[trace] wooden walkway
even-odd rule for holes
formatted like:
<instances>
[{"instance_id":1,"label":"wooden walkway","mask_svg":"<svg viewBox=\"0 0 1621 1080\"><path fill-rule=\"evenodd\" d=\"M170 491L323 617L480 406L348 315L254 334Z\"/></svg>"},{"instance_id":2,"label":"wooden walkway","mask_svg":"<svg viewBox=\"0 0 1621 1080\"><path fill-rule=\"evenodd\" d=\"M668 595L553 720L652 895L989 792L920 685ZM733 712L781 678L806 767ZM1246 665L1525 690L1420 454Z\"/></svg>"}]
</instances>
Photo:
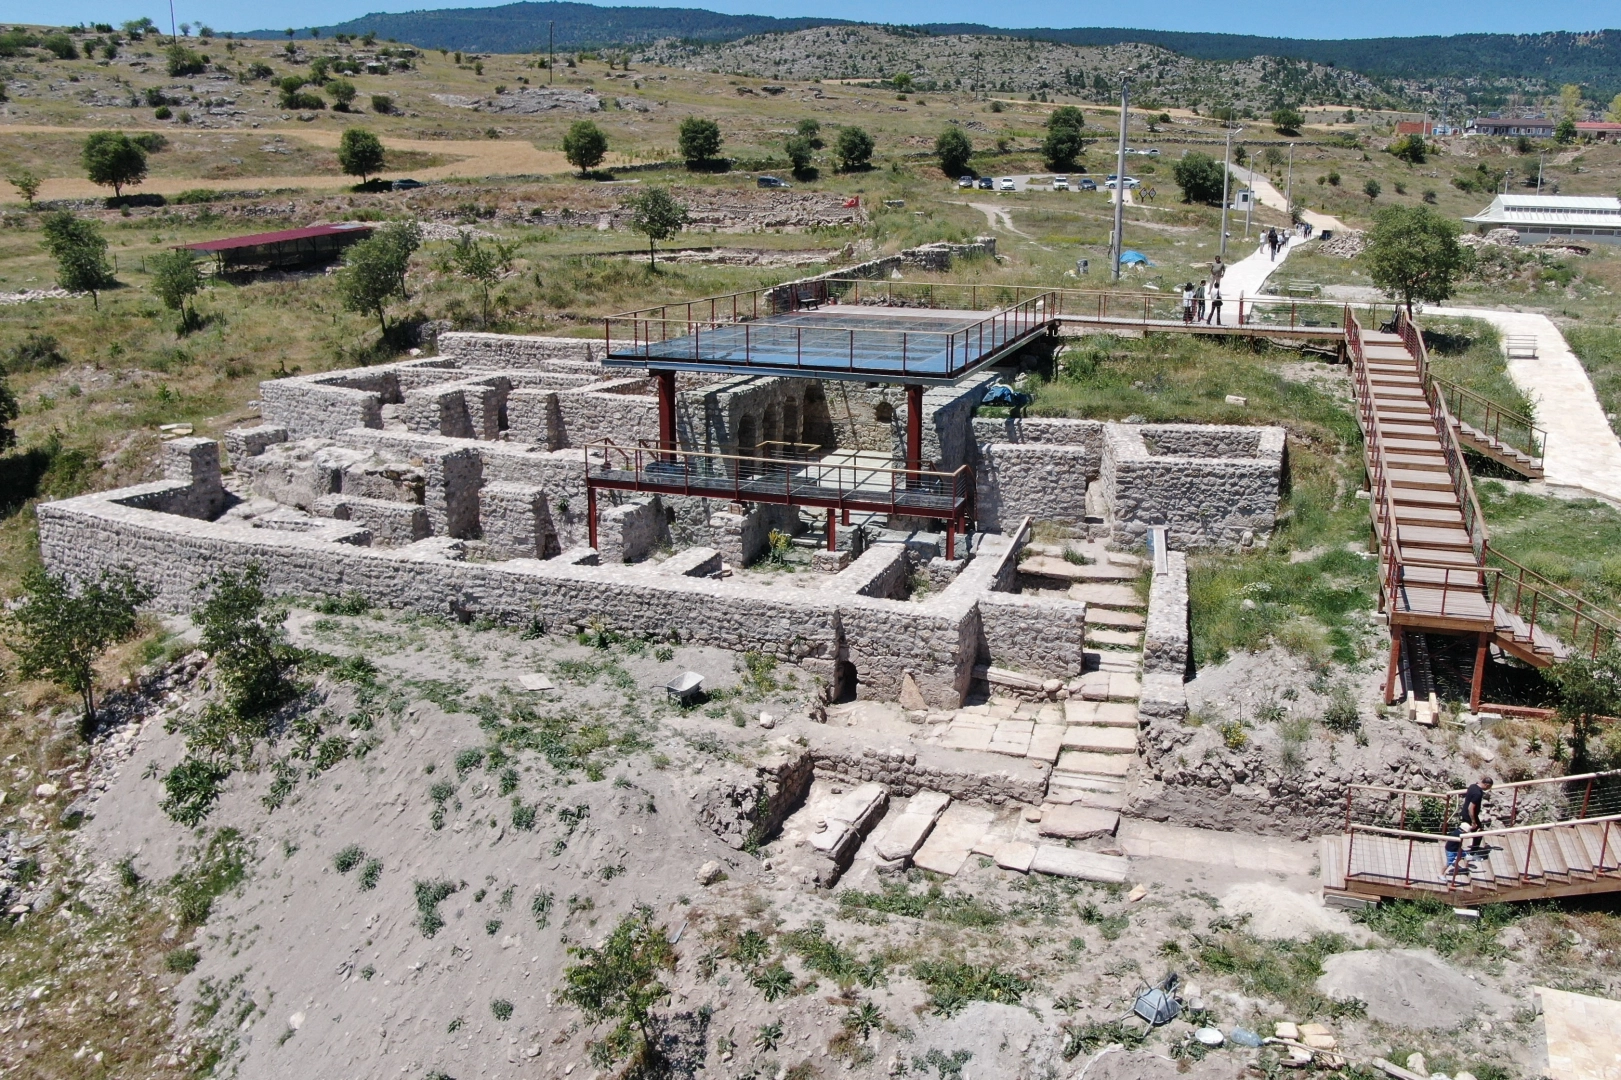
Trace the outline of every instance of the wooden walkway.
<instances>
[{"instance_id":1,"label":"wooden walkway","mask_svg":"<svg viewBox=\"0 0 1621 1080\"><path fill-rule=\"evenodd\" d=\"M1458 905L1621 891L1621 823L1612 817L1484 832L1479 857L1454 873L1447 869L1443 837L1358 826L1346 834L1321 837L1321 881L1326 892L1410 899L1440 896ZM1468 852L1471 841L1465 839L1463 849Z\"/></svg>"},{"instance_id":2,"label":"wooden walkway","mask_svg":"<svg viewBox=\"0 0 1621 1080\"><path fill-rule=\"evenodd\" d=\"M1334 326L1287 325L1263 322L1237 323L1231 313L1226 324L1209 324L1201 322L1185 322L1179 319L1142 318L1123 315L1061 314L1056 317L1061 329L1067 325L1138 331L1145 333L1173 333L1268 338L1283 340L1340 342L1344 340L1344 329Z\"/></svg>"}]
</instances>

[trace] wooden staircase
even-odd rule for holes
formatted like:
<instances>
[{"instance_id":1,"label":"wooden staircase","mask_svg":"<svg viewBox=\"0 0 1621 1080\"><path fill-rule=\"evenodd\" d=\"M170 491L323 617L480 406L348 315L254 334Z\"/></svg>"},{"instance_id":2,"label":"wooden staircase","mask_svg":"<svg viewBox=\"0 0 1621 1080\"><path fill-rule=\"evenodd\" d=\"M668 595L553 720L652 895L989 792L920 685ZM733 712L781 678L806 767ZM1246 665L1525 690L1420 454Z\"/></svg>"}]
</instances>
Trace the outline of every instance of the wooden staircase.
<instances>
[{"instance_id":1,"label":"wooden staircase","mask_svg":"<svg viewBox=\"0 0 1621 1080\"><path fill-rule=\"evenodd\" d=\"M1325 894L1387 898L1441 898L1455 905L1522 900L1621 891L1621 813L1615 813L1621 775L1613 772L1508 784L1492 792L1487 805L1487 820L1499 806L1508 825L1482 831L1476 857L1448 869L1445 858L1446 834L1464 793L1403 791L1356 784L1348 790L1346 832L1320 838L1320 872ZM1446 807L1430 831L1410 826L1408 809ZM1520 817L1551 817L1556 819L1518 824ZM1472 852L1474 836L1462 839L1462 852ZM1536 811L1520 813L1522 802Z\"/></svg>"},{"instance_id":2,"label":"wooden staircase","mask_svg":"<svg viewBox=\"0 0 1621 1080\"><path fill-rule=\"evenodd\" d=\"M1512 415L1500 409L1489 430L1463 424L1451 414L1449 399L1473 403L1469 392L1430 376L1422 336L1403 314L1394 333L1363 330L1348 308L1345 315L1346 337L1370 490L1372 527L1379 550L1382 608L1393 632L1385 698L1392 703L1413 687L1404 656L1404 635L1411 632L1475 635L1477 644L1470 708L1479 707L1483 675L1491 647L1539 668L1570 656L1573 646L1597 652L1621 633L1621 617L1594 607L1580 597L1490 549L1488 535L1463 453L1464 440L1478 437L1494 461L1520 455L1527 470L1542 463L1500 437ZM1537 429L1529 429L1526 446L1540 448Z\"/></svg>"},{"instance_id":3,"label":"wooden staircase","mask_svg":"<svg viewBox=\"0 0 1621 1080\"><path fill-rule=\"evenodd\" d=\"M1447 407L1459 444L1529 479L1544 479L1543 456L1547 435L1532 420L1462 386L1431 375L1430 382Z\"/></svg>"}]
</instances>

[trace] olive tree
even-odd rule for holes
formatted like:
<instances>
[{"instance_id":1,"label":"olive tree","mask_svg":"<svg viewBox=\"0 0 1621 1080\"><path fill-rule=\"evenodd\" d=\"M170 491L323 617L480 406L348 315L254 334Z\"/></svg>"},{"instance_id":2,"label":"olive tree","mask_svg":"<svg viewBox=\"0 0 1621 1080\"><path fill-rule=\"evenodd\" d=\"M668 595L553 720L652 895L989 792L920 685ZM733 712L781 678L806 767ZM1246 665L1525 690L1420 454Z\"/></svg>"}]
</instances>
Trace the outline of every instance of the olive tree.
<instances>
[{"instance_id":1,"label":"olive tree","mask_svg":"<svg viewBox=\"0 0 1621 1080\"><path fill-rule=\"evenodd\" d=\"M593 122L582 120L572 124L564 136L562 147L566 160L580 170L582 176L587 174L605 159L608 148L608 139L604 132Z\"/></svg>"},{"instance_id":2,"label":"olive tree","mask_svg":"<svg viewBox=\"0 0 1621 1080\"><path fill-rule=\"evenodd\" d=\"M714 121L690 116L681 121L678 131L678 142L679 152L689 168L704 165L718 158L723 140L719 125Z\"/></svg>"},{"instance_id":3,"label":"olive tree","mask_svg":"<svg viewBox=\"0 0 1621 1080\"><path fill-rule=\"evenodd\" d=\"M943 172L949 177L955 178L962 175L968 167L973 151L972 142L964 131L955 124L944 129L937 138L935 145L935 152Z\"/></svg>"},{"instance_id":4,"label":"olive tree","mask_svg":"<svg viewBox=\"0 0 1621 1080\"><path fill-rule=\"evenodd\" d=\"M844 172L858 171L870 168L875 145L873 137L860 127L851 126L841 129L835 143L834 149L839 171Z\"/></svg>"},{"instance_id":5,"label":"olive tree","mask_svg":"<svg viewBox=\"0 0 1621 1080\"><path fill-rule=\"evenodd\" d=\"M95 221L77 218L70 211L60 211L47 216L43 224L44 245L57 262L57 279L60 286L71 292L87 292L92 295L93 305L99 309L99 292L116 283L113 268L107 253L108 244Z\"/></svg>"},{"instance_id":6,"label":"olive tree","mask_svg":"<svg viewBox=\"0 0 1621 1080\"><path fill-rule=\"evenodd\" d=\"M394 223L346 249L343 266L336 273L336 287L345 310L376 314L383 334L387 336L386 310L390 300L410 298L404 282L411 256L421 244L421 229L414 223Z\"/></svg>"},{"instance_id":7,"label":"olive tree","mask_svg":"<svg viewBox=\"0 0 1621 1080\"><path fill-rule=\"evenodd\" d=\"M151 289L163 302L167 308L180 314L180 332L184 334L197 326L198 321L192 299L202 289L202 279L198 263L191 252L181 249L163 252L146 260L152 278Z\"/></svg>"},{"instance_id":8,"label":"olive tree","mask_svg":"<svg viewBox=\"0 0 1621 1080\"><path fill-rule=\"evenodd\" d=\"M1278 132L1286 134L1298 134L1300 128L1305 122L1305 117L1298 109L1291 107L1280 107L1272 112L1270 118L1274 127Z\"/></svg>"},{"instance_id":9,"label":"olive tree","mask_svg":"<svg viewBox=\"0 0 1621 1080\"><path fill-rule=\"evenodd\" d=\"M1221 201L1224 184L1223 165L1208 154L1191 150L1173 165L1173 177L1182 191L1184 202L1218 205Z\"/></svg>"},{"instance_id":10,"label":"olive tree","mask_svg":"<svg viewBox=\"0 0 1621 1080\"><path fill-rule=\"evenodd\" d=\"M1458 241L1458 228L1448 219L1423 205L1411 206L1388 206L1376 214L1374 226L1368 232L1364 259L1373 282L1389 295L1404 302L1410 315L1414 301L1438 304L1450 297L1459 278L1468 265L1468 251Z\"/></svg>"},{"instance_id":11,"label":"olive tree","mask_svg":"<svg viewBox=\"0 0 1621 1080\"><path fill-rule=\"evenodd\" d=\"M1047 122L1047 132L1043 144L1044 158L1050 167L1056 169L1068 169L1073 167L1084 146L1083 138L1084 116L1079 108L1072 106L1061 106L1050 115Z\"/></svg>"},{"instance_id":12,"label":"olive tree","mask_svg":"<svg viewBox=\"0 0 1621 1080\"><path fill-rule=\"evenodd\" d=\"M24 575L19 603L3 616L10 633L5 643L15 656L21 678L48 680L81 698L84 731L92 731L96 721L95 680L94 664L108 647L133 637L138 628L137 610L155 594L127 571L104 570L95 580L81 583L76 589L66 575L54 575L37 566Z\"/></svg>"},{"instance_id":13,"label":"olive tree","mask_svg":"<svg viewBox=\"0 0 1621 1080\"><path fill-rule=\"evenodd\" d=\"M346 174L360 176L364 184L367 177L381 172L384 166L385 151L379 137L364 128L348 128L342 133L338 150L338 158L341 167Z\"/></svg>"},{"instance_id":14,"label":"olive tree","mask_svg":"<svg viewBox=\"0 0 1621 1080\"><path fill-rule=\"evenodd\" d=\"M655 244L676 234L686 225L689 219L687 208L662 187L651 187L630 197L626 204L632 212L631 229L649 237L650 267L656 265Z\"/></svg>"},{"instance_id":15,"label":"olive tree","mask_svg":"<svg viewBox=\"0 0 1621 1080\"><path fill-rule=\"evenodd\" d=\"M97 185L114 187L115 197L121 197L122 187L139 185L147 174L147 152L124 132L99 131L90 133L81 150L81 160L89 179Z\"/></svg>"}]
</instances>

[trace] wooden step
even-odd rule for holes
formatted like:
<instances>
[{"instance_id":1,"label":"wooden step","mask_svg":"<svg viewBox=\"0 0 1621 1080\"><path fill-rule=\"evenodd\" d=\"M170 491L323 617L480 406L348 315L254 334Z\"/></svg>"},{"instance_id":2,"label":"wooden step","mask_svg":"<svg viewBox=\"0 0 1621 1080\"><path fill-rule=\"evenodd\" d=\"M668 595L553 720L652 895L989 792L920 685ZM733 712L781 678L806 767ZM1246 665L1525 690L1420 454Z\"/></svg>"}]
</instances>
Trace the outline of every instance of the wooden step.
<instances>
[{"instance_id":1,"label":"wooden step","mask_svg":"<svg viewBox=\"0 0 1621 1080\"><path fill-rule=\"evenodd\" d=\"M1523 833L1534 852L1536 860L1541 863L1545 876L1564 878L1568 876L1569 868L1556 835L1558 829L1550 828Z\"/></svg>"},{"instance_id":2,"label":"wooden step","mask_svg":"<svg viewBox=\"0 0 1621 1080\"><path fill-rule=\"evenodd\" d=\"M1450 489L1444 490L1406 487L1391 489L1392 500L1398 504L1398 511L1403 503L1432 507L1443 507L1458 508L1460 503L1455 491Z\"/></svg>"},{"instance_id":3,"label":"wooden step","mask_svg":"<svg viewBox=\"0 0 1621 1080\"><path fill-rule=\"evenodd\" d=\"M1607 834L1605 824L1584 822L1573 826L1573 830L1581 840L1588 855L1589 861L1596 871L1613 872L1621 868L1621 826L1610 822Z\"/></svg>"},{"instance_id":4,"label":"wooden step","mask_svg":"<svg viewBox=\"0 0 1621 1080\"><path fill-rule=\"evenodd\" d=\"M1523 834L1509 833L1502 837L1511 865L1524 877L1530 879L1540 879L1543 874L1542 865L1535 850L1527 842Z\"/></svg>"},{"instance_id":5,"label":"wooden step","mask_svg":"<svg viewBox=\"0 0 1621 1080\"><path fill-rule=\"evenodd\" d=\"M1472 551L1472 543L1469 534L1462 528L1447 528L1404 524L1398 521L1397 535L1404 548L1411 546L1422 548L1437 547Z\"/></svg>"},{"instance_id":6,"label":"wooden step","mask_svg":"<svg viewBox=\"0 0 1621 1080\"><path fill-rule=\"evenodd\" d=\"M1562 856L1571 874L1589 878L1594 877L1592 861L1585 850L1585 846L1572 828L1551 829L1551 833L1560 846Z\"/></svg>"},{"instance_id":7,"label":"wooden step","mask_svg":"<svg viewBox=\"0 0 1621 1080\"><path fill-rule=\"evenodd\" d=\"M1386 452L1385 460L1387 467L1411 470L1441 472L1449 472L1445 457L1439 452L1428 454L1417 452Z\"/></svg>"},{"instance_id":8,"label":"wooden step","mask_svg":"<svg viewBox=\"0 0 1621 1080\"><path fill-rule=\"evenodd\" d=\"M1439 474L1409 469L1391 469L1387 474L1389 482L1397 488L1432 490L1452 492L1453 486L1450 474Z\"/></svg>"},{"instance_id":9,"label":"wooden step","mask_svg":"<svg viewBox=\"0 0 1621 1080\"><path fill-rule=\"evenodd\" d=\"M1498 844L1493 844L1487 849L1487 861L1491 872L1496 881L1501 884L1511 884L1518 881L1518 872L1512 865L1507 853Z\"/></svg>"}]
</instances>

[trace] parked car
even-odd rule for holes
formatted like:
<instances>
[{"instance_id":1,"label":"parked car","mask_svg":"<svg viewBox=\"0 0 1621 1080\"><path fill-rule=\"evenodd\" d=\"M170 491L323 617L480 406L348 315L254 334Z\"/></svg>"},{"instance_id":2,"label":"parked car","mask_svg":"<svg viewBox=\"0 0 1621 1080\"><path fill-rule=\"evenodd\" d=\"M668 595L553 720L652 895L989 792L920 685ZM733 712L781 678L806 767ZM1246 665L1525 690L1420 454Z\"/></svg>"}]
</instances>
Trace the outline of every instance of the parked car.
<instances>
[{"instance_id":1,"label":"parked car","mask_svg":"<svg viewBox=\"0 0 1621 1080\"><path fill-rule=\"evenodd\" d=\"M994 178L988 177L980 177L977 183L978 189L985 190L993 190L995 185Z\"/></svg>"},{"instance_id":2,"label":"parked car","mask_svg":"<svg viewBox=\"0 0 1621 1080\"><path fill-rule=\"evenodd\" d=\"M1088 177L1086 178L1081 178L1077 181L1076 186L1077 190L1084 191L1094 191L1098 190L1096 182Z\"/></svg>"},{"instance_id":3,"label":"parked car","mask_svg":"<svg viewBox=\"0 0 1621 1080\"><path fill-rule=\"evenodd\" d=\"M1004 192L1011 192L1016 191L1016 184L1013 177L1002 177L998 183L998 190Z\"/></svg>"},{"instance_id":4,"label":"parked car","mask_svg":"<svg viewBox=\"0 0 1621 1080\"><path fill-rule=\"evenodd\" d=\"M408 178L403 178L393 182L392 186L394 190L409 190L422 188L426 186L423 182Z\"/></svg>"},{"instance_id":5,"label":"parked car","mask_svg":"<svg viewBox=\"0 0 1621 1080\"><path fill-rule=\"evenodd\" d=\"M762 188L766 188L785 189L790 187L790 184L778 177L771 175L762 175L757 178L757 187Z\"/></svg>"},{"instance_id":6,"label":"parked car","mask_svg":"<svg viewBox=\"0 0 1621 1080\"><path fill-rule=\"evenodd\" d=\"M975 177L969 175L965 175L958 178L957 186L961 189L973 189L975 182Z\"/></svg>"},{"instance_id":7,"label":"parked car","mask_svg":"<svg viewBox=\"0 0 1621 1080\"><path fill-rule=\"evenodd\" d=\"M1067 175L1055 175L1052 181L1052 190L1057 191L1069 191L1069 183Z\"/></svg>"},{"instance_id":8,"label":"parked car","mask_svg":"<svg viewBox=\"0 0 1621 1080\"><path fill-rule=\"evenodd\" d=\"M1136 178L1128 176L1124 178L1124 186L1128 189L1137 189L1140 185L1140 181ZM1104 186L1109 190L1113 190L1116 188L1118 179L1116 175L1110 174L1107 179Z\"/></svg>"}]
</instances>

